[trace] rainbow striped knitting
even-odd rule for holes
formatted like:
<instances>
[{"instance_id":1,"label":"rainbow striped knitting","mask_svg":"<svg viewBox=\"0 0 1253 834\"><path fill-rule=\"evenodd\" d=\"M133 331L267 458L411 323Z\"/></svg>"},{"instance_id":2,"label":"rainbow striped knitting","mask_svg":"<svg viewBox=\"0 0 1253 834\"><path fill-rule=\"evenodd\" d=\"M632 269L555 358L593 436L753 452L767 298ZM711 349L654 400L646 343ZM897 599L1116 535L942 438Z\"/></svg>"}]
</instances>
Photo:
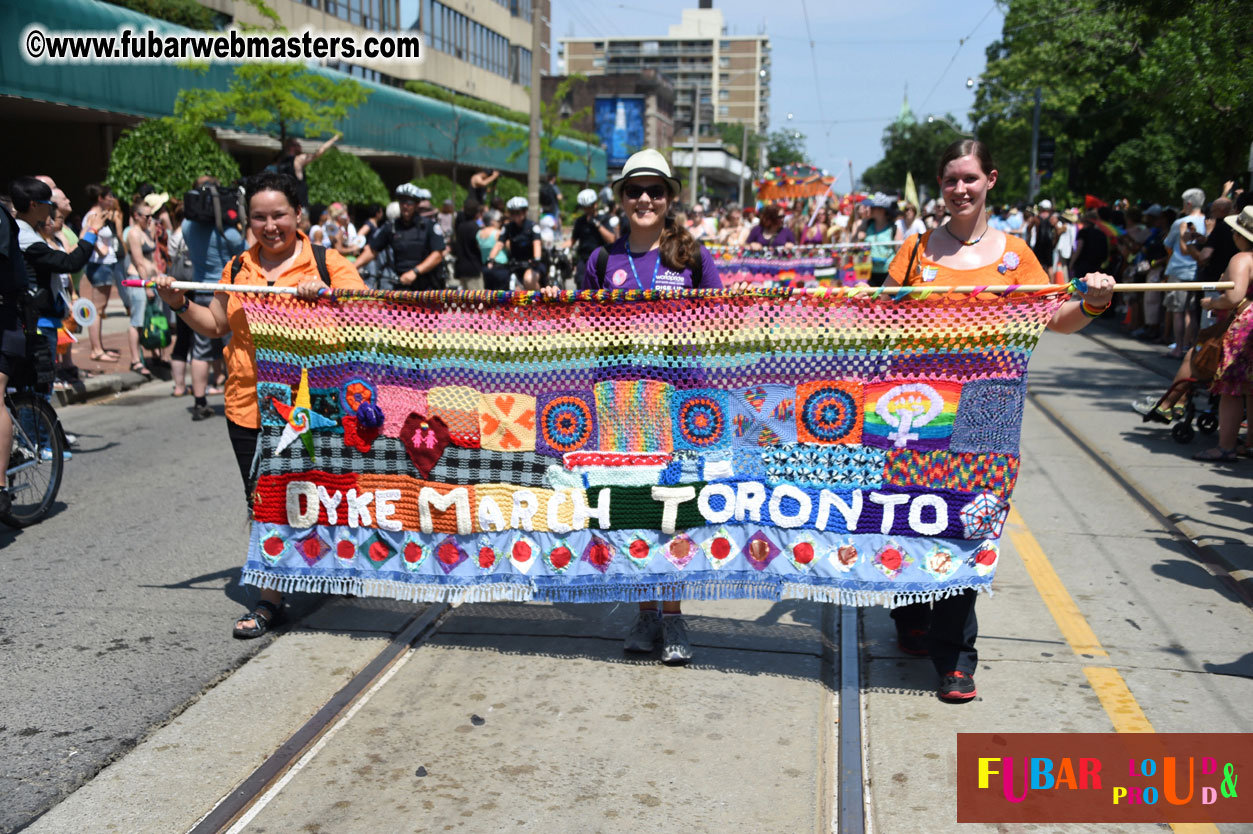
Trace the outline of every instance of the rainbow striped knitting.
<instances>
[{"instance_id":1,"label":"rainbow striped knitting","mask_svg":"<svg viewBox=\"0 0 1253 834\"><path fill-rule=\"evenodd\" d=\"M262 421L246 582L266 588L428 600L640 601L653 599L804 598L851 604L904 604L991 585L998 557L997 545L1017 471L1026 364L1045 325L1066 296L1057 292L985 300L962 296L899 299L766 290L747 296L686 292L584 294L552 302L505 294L341 292L315 303L274 295L242 296L256 351Z\"/></svg>"}]
</instances>

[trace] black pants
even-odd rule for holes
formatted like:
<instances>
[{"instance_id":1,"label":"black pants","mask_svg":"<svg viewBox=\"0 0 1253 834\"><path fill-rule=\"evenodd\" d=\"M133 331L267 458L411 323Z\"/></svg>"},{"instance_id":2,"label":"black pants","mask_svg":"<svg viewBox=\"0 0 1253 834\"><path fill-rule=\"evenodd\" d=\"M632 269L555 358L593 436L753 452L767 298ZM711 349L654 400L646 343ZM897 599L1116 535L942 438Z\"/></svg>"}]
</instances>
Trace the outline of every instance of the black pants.
<instances>
[{"instance_id":1,"label":"black pants","mask_svg":"<svg viewBox=\"0 0 1253 834\"><path fill-rule=\"evenodd\" d=\"M239 468L243 484L246 503L250 502L252 493L255 486L255 481L252 476L252 466L256 452L260 430L241 426L227 420L228 434Z\"/></svg>"},{"instance_id":2,"label":"black pants","mask_svg":"<svg viewBox=\"0 0 1253 834\"><path fill-rule=\"evenodd\" d=\"M483 271L484 289L489 290L508 290L510 285L510 276L509 271L505 268L497 266L485 266Z\"/></svg>"},{"instance_id":3,"label":"black pants","mask_svg":"<svg viewBox=\"0 0 1253 834\"><path fill-rule=\"evenodd\" d=\"M893 609L891 615L899 630L927 630L930 657L938 673L942 675L957 670L973 675L977 666L978 658L975 646L978 630L975 605L978 594L973 590L967 590L962 593L931 603L918 603Z\"/></svg>"}]
</instances>

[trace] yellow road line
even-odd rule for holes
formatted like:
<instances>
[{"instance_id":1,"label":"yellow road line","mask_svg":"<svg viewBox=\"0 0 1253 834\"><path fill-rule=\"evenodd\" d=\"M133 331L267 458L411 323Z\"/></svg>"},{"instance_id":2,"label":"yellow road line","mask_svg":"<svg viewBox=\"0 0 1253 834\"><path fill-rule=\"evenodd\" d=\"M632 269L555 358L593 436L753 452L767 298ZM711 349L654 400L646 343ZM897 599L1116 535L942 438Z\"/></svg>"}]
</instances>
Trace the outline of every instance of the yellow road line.
<instances>
[{"instance_id":1,"label":"yellow road line","mask_svg":"<svg viewBox=\"0 0 1253 834\"><path fill-rule=\"evenodd\" d=\"M1014 506L1010 506L1005 530L1025 565L1037 589L1068 643L1076 655L1088 655L1098 657L1109 657L1069 594L1037 541Z\"/></svg>"},{"instance_id":2,"label":"yellow road line","mask_svg":"<svg viewBox=\"0 0 1253 834\"><path fill-rule=\"evenodd\" d=\"M1107 653L1068 592L1036 539L1012 504L1007 519L1006 532L1023 562L1037 590L1073 652L1078 656L1109 658ZM1118 671L1110 666L1086 666L1083 671L1117 733L1154 733L1154 729ZM1175 834L1220 834L1217 826L1210 824L1189 824L1173 823L1169 826Z\"/></svg>"}]
</instances>

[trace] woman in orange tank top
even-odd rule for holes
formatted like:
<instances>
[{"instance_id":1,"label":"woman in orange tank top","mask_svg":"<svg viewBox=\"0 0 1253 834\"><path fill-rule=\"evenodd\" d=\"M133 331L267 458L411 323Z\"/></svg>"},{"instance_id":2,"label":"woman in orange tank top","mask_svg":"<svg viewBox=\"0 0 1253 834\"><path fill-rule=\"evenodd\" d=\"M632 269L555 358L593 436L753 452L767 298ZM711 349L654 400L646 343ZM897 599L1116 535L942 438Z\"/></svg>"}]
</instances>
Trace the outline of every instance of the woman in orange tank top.
<instances>
[{"instance_id":1,"label":"woman in orange tank top","mask_svg":"<svg viewBox=\"0 0 1253 834\"><path fill-rule=\"evenodd\" d=\"M987 225L986 194L996 185L997 173L986 146L976 140L964 139L949 145L938 163L938 182L950 217L946 223L933 230L906 239L890 265L885 286L976 286L1046 284L1052 281L1024 241ZM966 702L977 696L973 676L977 664L976 639L975 592L971 590L935 602L906 605L891 611L897 630L899 647L908 654L929 655L940 678L938 696L945 701ZM1060 306L1047 327L1063 333L1075 333L1101 314L1112 302L1113 277L1093 272L1085 277L1087 293Z\"/></svg>"}]
</instances>

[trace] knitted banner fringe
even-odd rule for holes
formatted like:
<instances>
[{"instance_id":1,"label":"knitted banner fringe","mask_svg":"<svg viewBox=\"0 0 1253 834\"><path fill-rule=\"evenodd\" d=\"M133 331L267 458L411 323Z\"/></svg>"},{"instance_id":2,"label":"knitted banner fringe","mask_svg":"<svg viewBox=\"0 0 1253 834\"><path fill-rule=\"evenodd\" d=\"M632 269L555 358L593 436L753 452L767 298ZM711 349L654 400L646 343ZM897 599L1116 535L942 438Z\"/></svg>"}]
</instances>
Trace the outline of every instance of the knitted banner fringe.
<instances>
[{"instance_id":1,"label":"knitted banner fringe","mask_svg":"<svg viewBox=\"0 0 1253 834\"><path fill-rule=\"evenodd\" d=\"M889 609L916 603L935 602L969 590L992 595L990 584L968 584L921 592L899 592L880 590L861 590L761 579L671 580L603 585L537 586L533 581L501 582L469 586L437 583L421 584L365 577L282 576L265 571L248 569L243 571L243 583L284 593L317 593L394 599L409 602L462 604L507 601L517 602L590 603L669 601L714 601L726 599L754 599L772 601L795 599L857 607L881 606Z\"/></svg>"}]
</instances>

